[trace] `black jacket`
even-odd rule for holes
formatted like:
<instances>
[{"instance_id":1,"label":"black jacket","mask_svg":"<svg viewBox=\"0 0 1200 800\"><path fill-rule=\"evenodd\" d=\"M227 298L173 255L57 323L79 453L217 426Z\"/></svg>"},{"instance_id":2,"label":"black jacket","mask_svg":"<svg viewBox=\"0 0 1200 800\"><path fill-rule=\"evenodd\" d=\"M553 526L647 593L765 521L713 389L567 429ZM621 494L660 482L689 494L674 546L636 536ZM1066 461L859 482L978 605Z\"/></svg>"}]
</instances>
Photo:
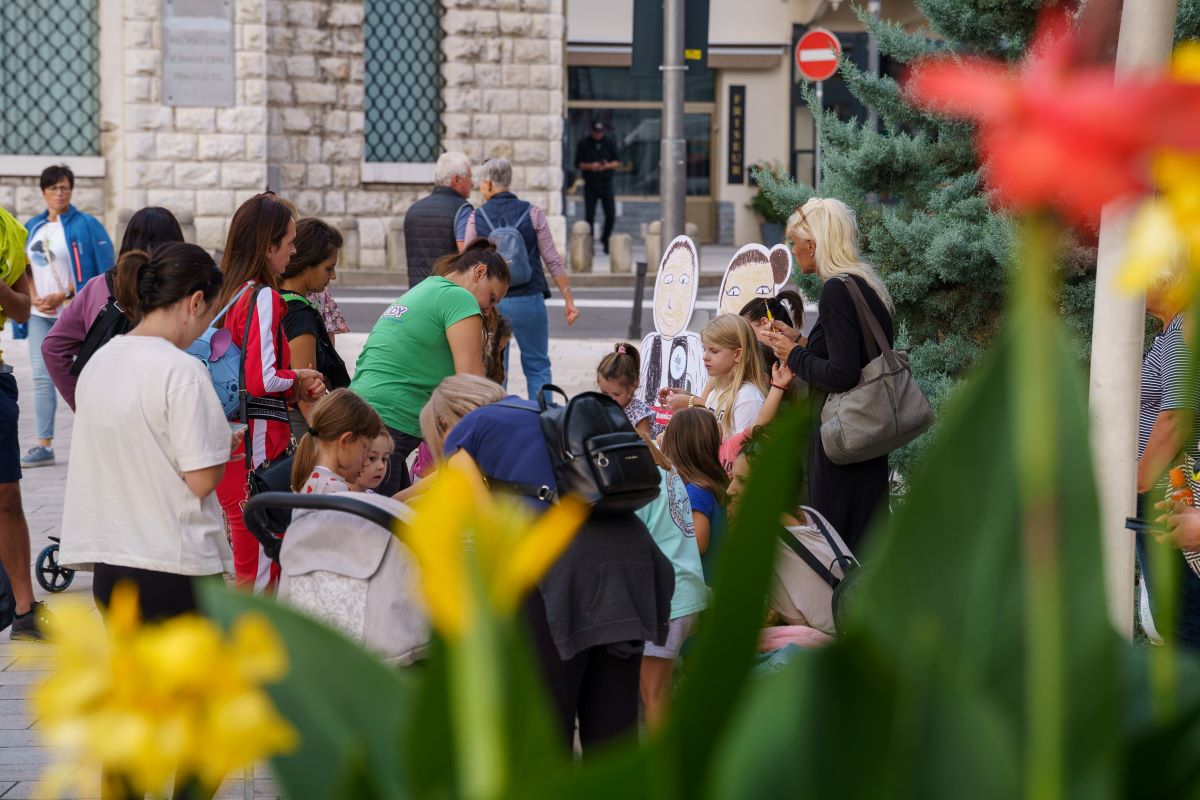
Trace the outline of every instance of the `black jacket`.
<instances>
[{"instance_id":1,"label":"black jacket","mask_svg":"<svg viewBox=\"0 0 1200 800\"><path fill-rule=\"evenodd\" d=\"M466 203L459 194L449 187L437 186L430 195L414 203L405 215L404 224L405 246L409 289L431 274L435 260L445 255L457 253L457 243L454 228L455 214Z\"/></svg>"}]
</instances>

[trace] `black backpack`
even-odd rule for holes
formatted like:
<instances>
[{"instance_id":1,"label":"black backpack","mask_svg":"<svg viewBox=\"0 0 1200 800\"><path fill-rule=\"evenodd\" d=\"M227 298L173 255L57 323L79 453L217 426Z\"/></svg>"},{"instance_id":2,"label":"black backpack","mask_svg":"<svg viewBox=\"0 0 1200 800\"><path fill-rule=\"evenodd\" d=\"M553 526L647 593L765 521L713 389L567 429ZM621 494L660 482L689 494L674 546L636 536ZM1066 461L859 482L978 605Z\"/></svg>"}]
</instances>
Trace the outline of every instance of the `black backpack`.
<instances>
[{"instance_id":1,"label":"black backpack","mask_svg":"<svg viewBox=\"0 0 1200 800\"><path fill-rule=\"evenodd\" d=\"M540 414L541 429L550 454L557 486L556 492L547 495L545 488L489 479L489 485L546 500L554 500L556 495L576 495L591 505L596 514L622 514L637 510L652 501L660 493L660 474L648 444L634 429L622 408L608 396L597 392L584 392L569 399L563 406L552 406L546 402L545 393L551 391L566 397L565 391L548 383L539 394L540 412L515 404L500 403L505 406Z\"/></svg>"},{"instance_id":2,"label":"black backpack","mask_svg":"<svg viewBox=\"0 0 1200 800\"><path fill-rule=\"evenodd\" d=\"M122 335L132 329L133 323L119 306L115 298L113 269L104 273L104 278L108 291L108 300L88 330L80 350L69 371L72 376L78 377L94 353L115 336Z\"/></svg>"}]
</instances>

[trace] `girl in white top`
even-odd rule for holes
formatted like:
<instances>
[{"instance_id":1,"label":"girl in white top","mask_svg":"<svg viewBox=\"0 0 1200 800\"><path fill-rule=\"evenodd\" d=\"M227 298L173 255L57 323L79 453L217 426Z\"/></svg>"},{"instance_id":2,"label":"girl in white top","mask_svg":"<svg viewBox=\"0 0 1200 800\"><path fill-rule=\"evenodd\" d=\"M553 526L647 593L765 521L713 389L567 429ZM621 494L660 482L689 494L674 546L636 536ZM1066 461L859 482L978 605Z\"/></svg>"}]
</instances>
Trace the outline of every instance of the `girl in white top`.
<instances>
[{"instance_id":1,"label":"girl in white top","mask_svg":"<svg viewBox=\"0 0 1200 800\"><path fill-rule=\"evenodd\" d=\"M768 384L753 328L744 318L731 314L718 315L702 330L701 337L704 347L703 359L709 378L702 394L698 397L672 390L664 390L663 400L674 411L701 404L716 416L723 441L753 426L764 403Z\"/></svg>"},{"instance_id":2,"label":"girl in white top","mask_svg":"<svg viewBox=\"0 0 1200 800\"><path fill-rule=\"evenodd\" d=\"M375 439L386 433L382 420L373 407L352 391L342 388L329 393L316 403L310 412L308 430L299 440L292 468L292 489L299 494L330 494L350 491L362 475L367 463L368 451Z\"/></svg>"},{"instance_id":3,"label":"girl in white top","mask_svg":"<svg viewBox=\"0 0 1200 800\"><path fill-rule=\"evenodd\" d=\"M60 561L75 568L94 569L93 594L99 606L107 606L115 582L126 578L137 584L143 619L159 619L195 609L190 578L232 571L233 564L217 499L213 494L236 442L203 364L183 351L209 325L222 282L221 273L205 250L192 244L170 243L156 248L152 257L143 250L124 253L116 267L115 291L122 307L131 310L139 322L128 335L116 337L95 353L82 372L77 389L78 404L65 498Z\"/></svg>"}]
</instances>

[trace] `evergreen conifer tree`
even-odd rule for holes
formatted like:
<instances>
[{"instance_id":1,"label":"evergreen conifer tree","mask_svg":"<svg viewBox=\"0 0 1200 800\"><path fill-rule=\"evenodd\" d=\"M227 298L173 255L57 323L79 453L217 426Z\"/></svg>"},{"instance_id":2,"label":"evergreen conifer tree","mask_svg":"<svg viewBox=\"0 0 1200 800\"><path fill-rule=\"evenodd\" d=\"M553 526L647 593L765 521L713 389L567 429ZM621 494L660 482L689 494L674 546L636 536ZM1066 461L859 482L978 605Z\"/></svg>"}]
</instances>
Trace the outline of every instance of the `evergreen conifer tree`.
<instances>
[{"instance_id":1,"label":"evergreen conifer tree","mask_svg":"<svg viewBox=\"0 0 1200 800\"><path fill-rule=\"evenodd\" d=\"M971 126L926 114L907 105L894 78L868 74L843 58L840 74L859 101L879 114L879 133L857 120L842 121L828 111L818 115L823 157L821 195L844 201L857 213L865 259L878 267L894 299L899 346L908 349L913 372L938 410L952 387L987 348L1000 320L1009 265L1021 266L1012 222L991 208L983 191ZM857 12L878 39L881 53L905 65L926 54L948 49L1016 61L1024 55L1047 0L915 0L936 38L910 33L893 24L871 20L860 8ZM1088 357L1094 295L1095 242L1077 241L1063 251L1059 303L1066 323L1078 335L1080 359ZM781 212L789 213L814 194L812 187L763 172L757 175L764 192ZM1200 37L1200 0L1179 0L1177 39ZM893 455L893 466L905 472L913 465L931 436L927 435ZM800 281L810 298L816 298L819 285L811 278Z\"/></svg>"}]
</instances>

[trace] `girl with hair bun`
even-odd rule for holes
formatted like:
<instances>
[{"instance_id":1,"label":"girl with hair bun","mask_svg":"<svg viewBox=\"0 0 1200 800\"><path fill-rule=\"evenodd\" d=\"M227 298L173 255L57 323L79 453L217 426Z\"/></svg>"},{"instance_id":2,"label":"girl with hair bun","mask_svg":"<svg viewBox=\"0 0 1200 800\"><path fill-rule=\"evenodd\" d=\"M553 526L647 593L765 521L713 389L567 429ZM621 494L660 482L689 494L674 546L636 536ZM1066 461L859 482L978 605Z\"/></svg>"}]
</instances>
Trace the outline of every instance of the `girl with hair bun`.
<instances>
[{"instance_id":1,"label":"girl with hair bun","mask_svg":"<svg viewBox=\"0 0 1200 800\"><path fill-rule=\"evenodd\" d=\"M108 604L116 582L129 579L138 587L142 617L151 621L196 609L191 578L221 574L232 568L233 562L215 493L235 442L204 365L184 351L209 325L223 283L222 274L204 249L184 242L157 246L152 255L141 249L125 253L115 266L118 301L139 320L128 334L115 337L93 355L80 376L77 388L78 404L66 487L60 561L75 568L94 570L93 595L102 608Z\"/></svg>"},{"instance_id":2,"label":"girl with hair bun","mask_svg":"<svg viewBox=\"0 0 1200 800\"><path fill-rule=\"evenodd\" d=\"M650 437L654 413L645 402L635 396L640 380L640 357L637 348L630 344L622 342L614 346L614 350L603 357L597 367L597 384L601 392L611 398L623 408L630 422L641 435Z\"/></svg>"},{"instance_id":3,"label":"girl with hair bun","mask_svg":"<svg viewBox=\"0 0 1200 800\"><path fill-rule=\"evenodd\" d=\"M384 432L383 424L377 412L367 403L348 389L341 388L333 391L317 402L310 413L309 427L300 439L292 466L292 490L299 493L322 494L350 491L350 486L360 478L366 465L367 451L375 438Z\"/></svg>"}]
</instances>

